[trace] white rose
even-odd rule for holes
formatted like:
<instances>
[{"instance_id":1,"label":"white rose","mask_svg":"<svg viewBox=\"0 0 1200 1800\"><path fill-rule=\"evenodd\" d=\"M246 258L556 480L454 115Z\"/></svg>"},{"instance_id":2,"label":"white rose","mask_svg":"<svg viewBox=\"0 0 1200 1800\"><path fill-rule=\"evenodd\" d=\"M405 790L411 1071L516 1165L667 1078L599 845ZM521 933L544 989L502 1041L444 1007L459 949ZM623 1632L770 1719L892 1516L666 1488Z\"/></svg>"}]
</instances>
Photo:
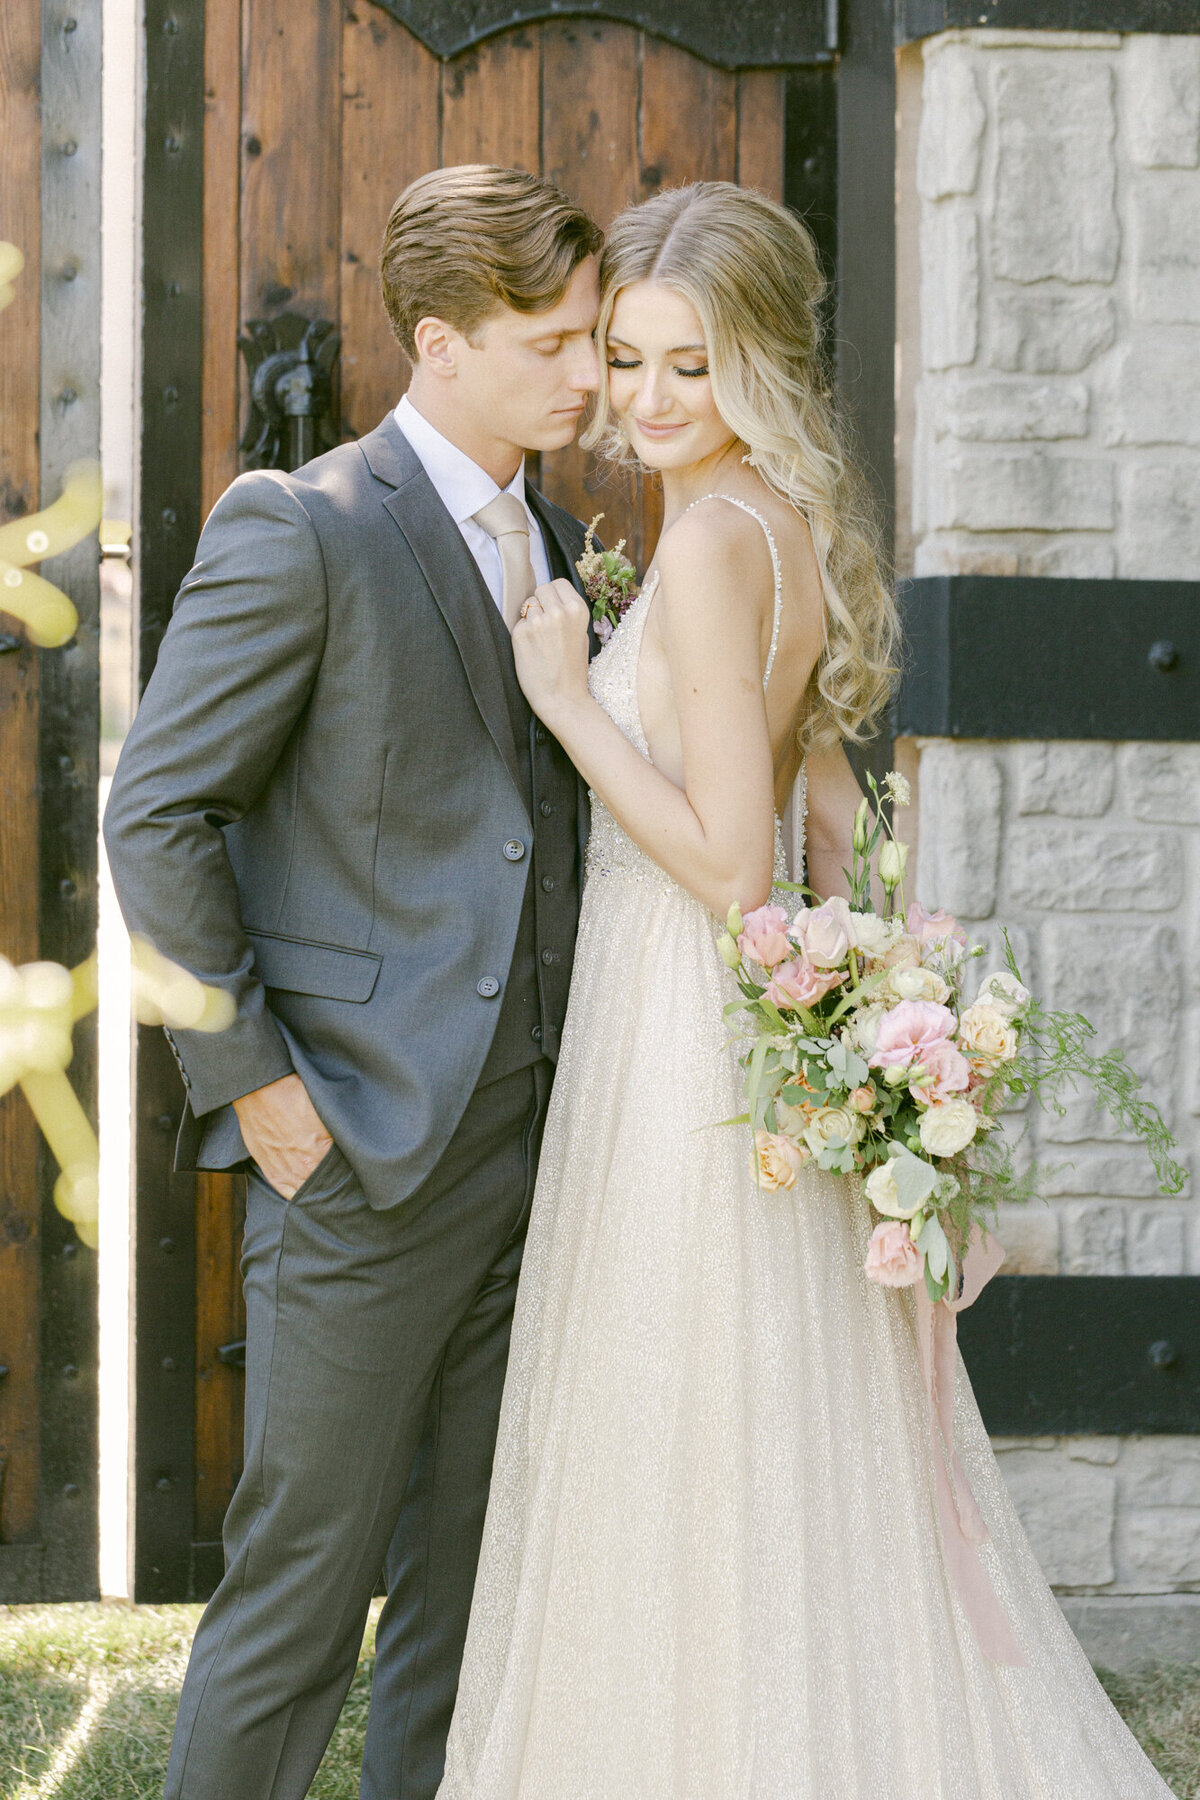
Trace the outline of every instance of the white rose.
<instances>
[{"instance_id":1,"label":"white rose","mask_svg":"<svg viewBox=\"0 0 1200 1800\"><path fill-rule=\"evenodd\" d=\"M885 1163L875 1165L864 1183L866 1196L879 1211L890 1217L897 1217L898 1191L894 1176L895 1160L891 1157Z\"/></svg>"},{"instance_id":2,"label":"white rose","mask_svg":"<svg viewBox=\"0 0 1200 1800\"><path fill-rule=\"evenodd\" d=\"M959 1024L958 1041L963 1053L990 1069L1013 1059L1017 1051L1017 1035L1015 1029L994 1005L978 1001L963 1013Z\"/></svg>"},{"instance_id":3,"label":"white rose","mask_svg":"<svg viewBox=\"0 0 1200 1800\"><path fill-rule=\"evenodd\" d=\"M1005 969L989 975L981 985L978 1000L990 1006L1009 1022L1017 1019L1027 1007L1031 999L1030 991L1014 976Z\"/></svg>"},{"instance_id":4,"label":"white rose","mask_svg":"<svg viewBox=\"0 0 1200 1800\"><path fill-rule=\"evenodd\" d=\"M855 945L871 958L882 958L895 942L904 927L899 920L888 920L875 913L850 912Z\"/></svg>"},{"instance_id":5,"label":"white rose","mask_svg":"<svg viewBox=\"0 0 1200 1800\"><path fill-rule=\"evenodd\" d=\"M929 1156L946 1157L954 1155L965 1148L975 1137L978 1122L974 1107L966 1100L953 1099L928 1106L922 1116L919 1130L921 1144Z\"/></svg>"},{"instance_id":6,"label":"white rose","mask_svg":"<svg viewBox=\"0 0 1200 1800\"><path fill-rule=\"evenodd\" d=\"M880 1021L889 1008L885 1001L872 1001L853 1012L842 1036L843 1043L865 1058L869 1058L875 1049Z\"/></svg>"},{"instance_id":7,"label":"white rose","mask_svg":"<svg viewBox=\"0 0 1200 1800\"><path fill-rule=\"evenodd\" d=\"M861 1139L866 1125L862 1116L845 1106L820 1108L815 1114L803 1133L804 1142L815 1157L833 1140L849 1145L856 1143Z\"/></svg>"},{"instance_id":8,"label":"white rose","mask_svg":"<svg viewBox=\"0 0 1200 1800\"><path fill-rule=\"evenodd\" d=\"M892 970L883 986L895 997L896 1002L907 1000L932 1002L945 1005L950 996L950 990L947 984L934 969L926 967L900 967Z\"/></svg>"}]
</instances>

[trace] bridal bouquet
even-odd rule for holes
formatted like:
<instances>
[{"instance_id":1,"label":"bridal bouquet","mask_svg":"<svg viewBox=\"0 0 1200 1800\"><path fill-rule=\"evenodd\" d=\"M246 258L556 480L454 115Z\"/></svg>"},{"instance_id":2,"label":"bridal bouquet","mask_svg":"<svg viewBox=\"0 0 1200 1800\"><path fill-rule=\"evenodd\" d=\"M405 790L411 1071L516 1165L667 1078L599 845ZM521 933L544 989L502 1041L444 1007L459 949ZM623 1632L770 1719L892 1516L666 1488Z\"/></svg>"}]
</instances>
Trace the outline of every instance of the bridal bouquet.
<instances>
[{"instance_id":1,"label":"bridal bouquet","mask_svg":"<svg viewBox=\"0 0 1200 1800\"><path fill-rule=\"evenodd\" d=\"M907 846L896 837L873 779L854 820L850 899L821 899L800 884L782 884L811 899L790 918L782 906L767 904L744 916L732 907L718 946L742 993L725 1011L749 1024L750 1047L743 1058L749 1111L737 1121L754 1127L753 1172L762 1189L789 1189L805 1164L862 1178L862 1191L877 1217L864 1270L878 1284L900 1287L923 1282L931 1302L956 1299L967 1248L992 1221L998 1201L1029 1199L1034 1177L1018 1178L999 1116L1026 1094L1061 1111L1061 1089L1088 1084L1119 1125L1144 1139L1165 1192L1179 1192L1186 1174L1170 1157L1173 1142L1157 1109L1140 1098L1138 1080L1121 1052L1092 1055L1093 1027L1080 1015L1046 1010L1022 983L1006 937L1007 968L987 976L968 1005L963 981L975 950L951 914L903 904ZM884 795L895 807L909 804L908 783L894 771L885 778ZM873 870L885 897L882 914L871 903Z\"/></svg>"}]
</instances>

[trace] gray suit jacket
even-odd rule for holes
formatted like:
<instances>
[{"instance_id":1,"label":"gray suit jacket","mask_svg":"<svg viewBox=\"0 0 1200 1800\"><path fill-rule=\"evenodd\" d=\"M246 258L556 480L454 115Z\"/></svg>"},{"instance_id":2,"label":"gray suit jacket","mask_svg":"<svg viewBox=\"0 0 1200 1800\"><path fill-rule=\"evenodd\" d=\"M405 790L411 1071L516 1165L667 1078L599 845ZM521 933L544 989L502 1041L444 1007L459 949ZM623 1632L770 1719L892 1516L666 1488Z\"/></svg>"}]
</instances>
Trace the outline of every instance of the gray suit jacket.
<instances>
[{"instance_id":1,"label":"gray suit jacket","mask_svg":"<svg viewBox=\"0 0 1200 1800\"><path fill-rule=\"evenodd\" d=\"M178 1162L193 1167L202 1117L294 1069L374 1206L393 1204L420 1184L446 1145L473 1089L496 1027L498 996L511 961L531 857L510 861L504 846L532 840L518 747L495 630L495 607L471 554L391 414L378 429L290 474L264 470L239 477L212 510L118 766L104 828L117 893L128 924L175 961L234 996L236 1021L222 1034L169 1034L188 1091ZM579 521L531 491L552 560L572 573L585 535ZM578 838L587 839L587 793L579 783Z\"/></svg>"}]
</instances>

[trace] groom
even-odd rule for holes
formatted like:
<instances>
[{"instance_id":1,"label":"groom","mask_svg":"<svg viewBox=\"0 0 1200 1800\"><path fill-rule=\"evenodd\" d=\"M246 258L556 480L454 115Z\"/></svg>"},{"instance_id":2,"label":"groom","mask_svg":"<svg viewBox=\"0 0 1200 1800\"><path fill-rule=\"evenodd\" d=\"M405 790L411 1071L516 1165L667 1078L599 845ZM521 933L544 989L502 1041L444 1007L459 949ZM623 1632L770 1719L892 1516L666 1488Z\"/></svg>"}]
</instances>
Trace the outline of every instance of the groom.
<instances>
[{"instance_id":1,"label":"groom","mask_svg":"<svg viewBox=\"0 0 1200 1800\"><path fill-rule=\"evenodd\" d=\"M536 583L574 574L584 528L525 484L523 455L569 445L596 374L598 228L554 186L520 171L470 165L416 180L394 205L382 244L381 287L396 338L414 366L409 394L376 430L295 472L242 475L212 511L116 773L104 832L127 924L236 1002L236 1020L224 1034L171 1033L187 1094L179 1165L248 1170L244 1271L247 1312L245 1466L225 1523L226 1574L198 1625L166 1778L168 1800L298 1800L309 1790L353 1673L371 1595L385 1561L388 1596L380 1624L362 1784L363 1800L431 1800L440 1779L480 1542L522 1245L572 965L587 798L564 752L532 716L515 678L509 628Z\"/></svg>"}]
</instances>

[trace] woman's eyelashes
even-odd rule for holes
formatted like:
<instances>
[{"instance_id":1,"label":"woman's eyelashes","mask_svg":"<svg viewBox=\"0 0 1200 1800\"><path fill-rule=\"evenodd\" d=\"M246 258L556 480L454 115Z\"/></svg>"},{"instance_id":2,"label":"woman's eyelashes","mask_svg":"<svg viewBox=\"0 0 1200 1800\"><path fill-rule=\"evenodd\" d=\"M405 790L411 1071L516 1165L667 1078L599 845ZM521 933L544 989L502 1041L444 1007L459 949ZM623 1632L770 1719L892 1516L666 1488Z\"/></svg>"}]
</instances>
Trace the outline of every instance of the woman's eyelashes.
<instances>
[{"instance_id":1,"label":"woman's eyelashes","mask_svg":"<svg viewBox=\"0 0 1200 1800\"><path fill-rule=\"evenodd\" d=\"M609 367L614 369L627 370L635 369L640 366L639 360L624 359L611 355L606 359ZM672 372L686 378L706 377L710 372L706 364L698 367L689 368L675 367Z\"/></svg>"}]
</instances>

